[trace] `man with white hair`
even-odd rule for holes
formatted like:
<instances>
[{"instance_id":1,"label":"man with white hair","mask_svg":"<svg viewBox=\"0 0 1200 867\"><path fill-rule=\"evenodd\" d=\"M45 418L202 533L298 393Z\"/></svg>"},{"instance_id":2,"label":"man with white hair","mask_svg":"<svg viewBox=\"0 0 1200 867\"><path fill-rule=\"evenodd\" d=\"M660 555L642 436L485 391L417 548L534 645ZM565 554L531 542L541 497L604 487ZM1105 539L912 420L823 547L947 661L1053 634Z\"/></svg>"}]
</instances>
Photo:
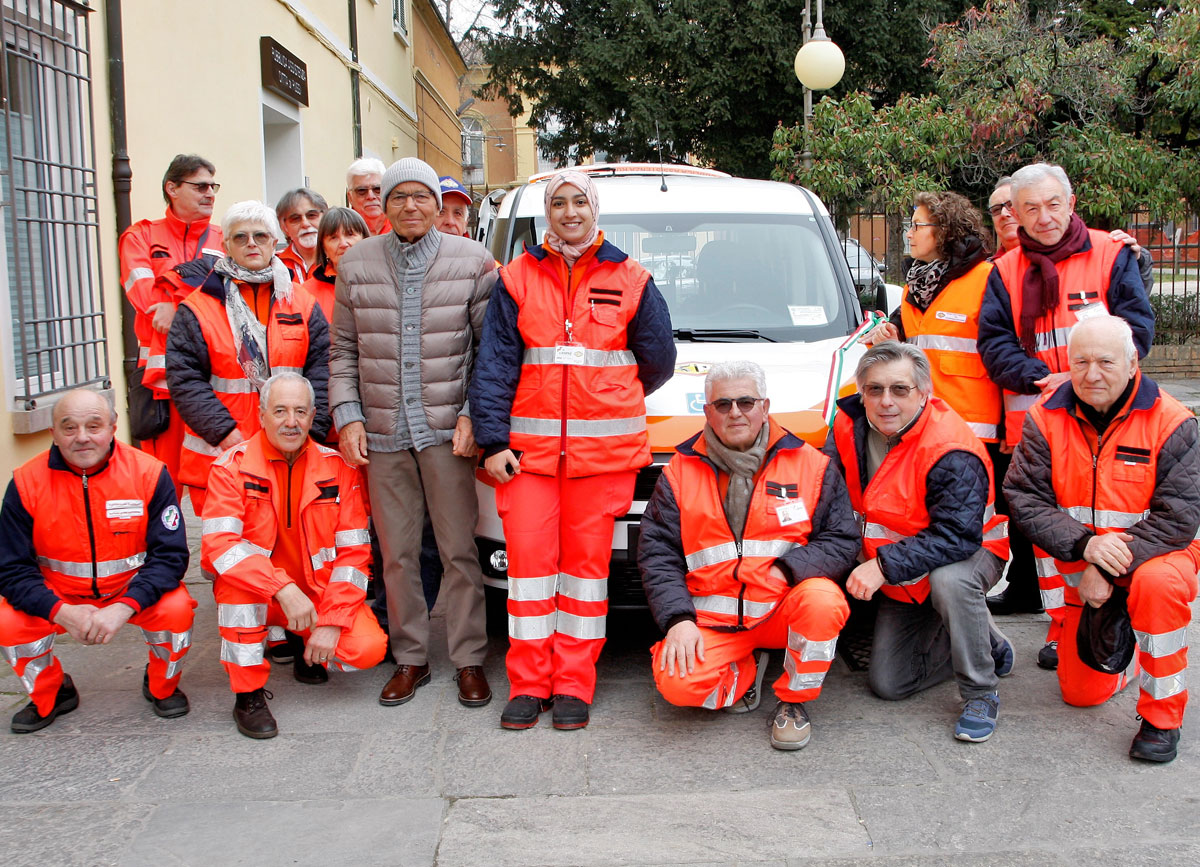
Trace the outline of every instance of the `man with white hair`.
<instances>
[{"instance_id":1,"label":"man with white hair","mask_svg":"<svg viewBox=\"0 0 1200 867\"><path fill-rule=\"evenodd\" d=\"M385 166L380 159L363 157L355 161L348 167L346 197L348 205L364 219L372 235L386 234L392 230L384 208L384 200L381 194L381 187Z\"/></svg>"},{"instance_id":2,"label":"man with white hair","mask_svg":"<svg viewBox=\"0 0 1200 867\"><path fill-rule=\"evenodd\" d=\"M705 430L680 445L659 480L641 522L638 556L648 602L665 637L652 648L652 671L659 691L672 704L744 713L759 707L769 648L785 649L784 669L773 686L777 700L769 742L778 750L795 750L807 745L812 730L804 704L818 697L850 608L838 583L853 564L859 539L844 482L828 458L770 418L763 368L749 361L714 364L706 376Z\"/></svg>"},{"instance_id":3,"label":"man with white hair","mask_svg":"<svg viewBox=\"0 0 1200 867\"><path fill-rule=\"evenodd\" d=\"M276 205L276 216L289 245L277 255L288 268L295 282L302 284L312 275L317 263L318 228L321 218L328 210L327 202L320 194L306 187L301 187L285 193Z\"/></svg>"},{"instance_id":4,"label":"man with white hair","mask_svg":"<svg viewBox=\"0 0 1200 867\"><path fill-rule=\"evenodd\" d=\"M221 658L236 697L233 715L240 733L259 740L278 734L264 688L271 668L263 652L269 630L286 628L294 658L294 678L304 684L324 684L329 665L343 671L374 667L383 659L387 639L365 602L371 548L359 474L333 450L309 439L315 413L313 385L297 373L285 372L272 375L262 386L259 414L261 429L247 440L224 453L213 466L204 513L201 551L205 567L217 575L213 587L221 638Z\"/></svg>"},{"instance_id":5,"label":"man with white hair","mask_svg":"<svg viewBox=\"0 0 1200 867\"><path fill-rule=\"evenodd\" d=\"M1154 316L1139 273L1137 258L1122 242L1104 232L1088 229L1074 209L1076 200L1062 167L1038 162L1014 172L1009 183L1013 211L1020 225L1017 231L1019 246L996 259L981 308L978 347L989 377L1003 388L1005 409L1004 421L1007 447L1015 446L1021 435L1024 415L1039 395L1051 393L1070 378L1066 341L1068 330L1077 322L1110 312L1129 322L1140 357L1149 353L1154 331ZM1062 626L1062 584L1038 567L1043 603L1052 620L1046 644L1039 656L1039 666L1052 669L1057 665L1055 646Z\"/></svg>"},{"instance_id":6,"label":"man with white hair","mask_svg":"<svg viewBox=\"0 0 1200 867\"><path fill-rule=\"evenodd\" d=\"M1058 646L1058 678L1064 702L1080 707L1100 704L1125 687L1130 676L1141 670L1137 710L1143 722L1129 750L1132 758L1165 763L1175 758L1186 701L1187 635L1200 565L1200 443L1195 416L1139 370L1134 333L1125 321L1105 314L1076 325L1069 336L1070 381L1045 396L1031 409L1004 485L1016 523L1042 549L1065 586L1065 618ZM1126 671L1098 670L1082 662L1076 636L1084 606L1119 605L1124 597L1138 649L1137 662Z\"/></svg>"}]
</instances>

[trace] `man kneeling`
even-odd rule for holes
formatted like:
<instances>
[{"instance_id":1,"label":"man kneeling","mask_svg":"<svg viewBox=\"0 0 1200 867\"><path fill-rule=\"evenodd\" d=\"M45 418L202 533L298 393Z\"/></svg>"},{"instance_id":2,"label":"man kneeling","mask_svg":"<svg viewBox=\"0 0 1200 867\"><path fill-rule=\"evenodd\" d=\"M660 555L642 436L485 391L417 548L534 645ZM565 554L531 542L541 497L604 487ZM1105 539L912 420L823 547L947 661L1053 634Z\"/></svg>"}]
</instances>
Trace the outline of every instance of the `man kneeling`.
<instances>
[{"instance_id":1,"label":"man kneeling","mask_svg":"<svg viewBox=\"0 0 1200 867\"><path fill-rule=\"evenodd\" d=\"M639 564L651 611L666 637L651 648L656 687L670 703L741 713L757 709L769 648L786 648L784 670L773 686L778 701L770 737L771 745L780 750L798 750L810 740L810 722L804 703L818 696L835 651L836 639L850 611L837 583L853 564L859 543L845 484L824 455L770 419L763 369L750 361L715 364L706 376L705 430L680 445L656 486L640 525Z\"/></svg>"},{"instance_id":2,"label":"man kneeling","mask_svg":"<svg viewBox=\"0 0 1200 867\"><path fill-rule=\"evenodd\" d=\"M276 373L262 385L260 401L261 432L225 452L212 466L203 516L202 563L215 575L214 594L221 637L221 658L236 696L234 715L240 733L253 738L271 738L279 732L266 700L272 697L265 687L271 666L264 658L264 644L269 631L295 633L294 675L301 683L325 683L329 664L344 671L373 667L383 659L387 638L365 603L370 547L359 474L334 451L308 439L313 419L314 399L311 383L297 373Z\"/></svg>"}]
</instances>

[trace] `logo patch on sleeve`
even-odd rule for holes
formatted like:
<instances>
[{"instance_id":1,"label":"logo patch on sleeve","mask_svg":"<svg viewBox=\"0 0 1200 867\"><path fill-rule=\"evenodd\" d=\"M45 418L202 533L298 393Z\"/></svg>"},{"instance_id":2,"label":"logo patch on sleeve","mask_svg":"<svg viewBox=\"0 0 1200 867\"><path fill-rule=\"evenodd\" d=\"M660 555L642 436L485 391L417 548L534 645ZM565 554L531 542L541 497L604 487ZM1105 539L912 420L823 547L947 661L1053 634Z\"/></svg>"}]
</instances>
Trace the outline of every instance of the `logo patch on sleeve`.
<instances>
[{"instance_id":1,"label":"logo patch on sleeve","mask_svg":"<svg viewBox=\"0 0 1200 867\"><path fill-rule=\"evenodd\" d=\"M180 513L177 506L172 505L163 510L161 517L162 525L169 531L174 531L179 527L180 521Z\"/></svg>"}]
</instances>

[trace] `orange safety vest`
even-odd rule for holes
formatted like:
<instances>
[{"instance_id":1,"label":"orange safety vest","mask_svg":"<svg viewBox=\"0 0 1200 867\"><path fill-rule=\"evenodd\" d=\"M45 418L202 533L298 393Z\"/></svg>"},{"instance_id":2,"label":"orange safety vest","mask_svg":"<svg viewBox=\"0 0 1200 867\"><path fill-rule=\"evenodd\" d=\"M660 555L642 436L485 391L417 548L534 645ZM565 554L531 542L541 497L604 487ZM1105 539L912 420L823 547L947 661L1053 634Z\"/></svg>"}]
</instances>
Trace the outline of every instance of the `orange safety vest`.
<instances>
[{"instance_id":1,"label":"orange safety vest","mask_svg":"<svg viewBox=\"0 0 1200 867\"><path fill-rule=\"evenodd\" d=\"M907 292L900 308L906 341L924 350L930 362L934 393L952 407L980 439L986 442L998 442L998 427L1001 416L1001 389L989 378L977 348L980 309L987 281L992 269L991 262L982 261L966 274L948 283L923 312L909 302Z\"/></svg>"},{"instance_id":2,"label":"orange safety vest","mask_svg":"<svg viewBox=\"0 0 1200 867\"><path fill-rule=\"evenodd\" d=\"M771 421L767 460L756 475L741 542L736 541L726 517L716 469L707 458L704 437L699 434L693 441L692 454L676 453L663 472L679 506L681 540L687 566L686 582L696 610L698 625L725 630L750 629L768 617L791 587L770 575L770 567L790 550L806 544L812 529L812 516L817 510L828 457L803 441L778 447L779 440L795 436Z\"/></svg>"},{"instance_id":3,"label":"orange safety vest","mask_svg":"<svg viewBox=\"0 0 1200 867\"><path fill-rule=\"evenodd\" d=\"M217 398L229 411L243 437L248 438L260 429L257 388L247 378L237 359L236 348L224 302L202 289L191 294L183 303L193 311L200 325L209 356L210 366L209 381ZM309 324L316 301L299 286L294 285L291 303L271 298L266 329L268 361L271 373L290 371L303 375L309 347ZM186 419L179 474L181 484L199 488L206 487L209 468L221 449L204 440L187 424Z\"/></svg>"},{"instance_id":4,"label":"orange safety vest","mask_svg":"<svg viewBox=\"0 0 1200 867\"><path fill-rule=\"evenodd\" d=\"M1107 312L1107 298L1113 266L1124 245L1114 240L1105 232L1089 229L1091 249L1058 262L1055 266L1059 276L1060 304L1036 322L1036 358L1044 362L1052 373L1069 372L1067 341L1070 329L1079 321L1096 312ZM1022 246L995 260L994 264L1008 291L1014 327L1019 334L1023 294L1023 277L1031 263ZM1025 414L1038 398L1039 394L1018 394L1005 390L1003 394L1007 445L1014 446L1019 442Z\"/></svg>"},{"instance_id":5,"label":"orange safety vest","mask_svg":"<svg viewBox=\"0 0 1200 867\"><path fill-rule=\"evenodd\" d=\"M1128 408L1112 422L1098 441L1098 453L1080 427L1088 421L1075 412L1071 383L1065 383L1029 411L1048 444L1052 458L1050 480L1059 509L1096 533L1124 531L1148 516L1157 481L1157 459L1166 440L1193 414L1175 399L1161 390L1150 408ZM1054 565L1066 584L1064 598L1065 604L1082 605L1077 589L1086 561L1066 561L1053 558ZM1194 540L1187 548L1195 566L1200 571L1200 541ZM1131 402L1136 403L1143 385L1140 372Z\"/></svg>"},{"instance_id":6,"label":"orange safety vest","mask_svg":"<svg viewBox=\"0 0 1200 867\"><path fill-rule=\"evenodd\" d=\"M295 250L293 245L289 244L285 249L276 254L277 258L287 267L293 281L299 284L303 284L310 277L317 266L315 260L311 269L306 266L303 260Z\"/></svg>"},{"instance_id":7,"label":"orange safety vest","mask_svg":"<svg viewBox=\"0 0 1200 867\"><path fill-rule=\"evenodd\" d=\"M584 255L574 267L584 269L580 277L569 273L569 282L577 286L570 295L560 280L560 256L541 247L541 259L527 251L500 270L502 280L518 309L518 328L525 347L521 372L511 411L510 448L522 452L521 469L544 475L556 474L561 455L565 457L565 476L577 477L642 468L651 462L646 425L644 392L637 374L637 361L627 344L627 329L638 308L650 273L628 256L618 262L597 258L594 251ZM568 356L572 363L560 363Z\"/></svg>"},{"instance_id":8,"label":"orange safety vest","mask_svg":"<svg viewBox=\"0 0 1200 867\"><path fill-rule=\"evenodd\" d=\"M47 586L60 596L107 600L121 598L146 559L148 510L164 468L162 463L154 457L117 440L107 462L92 475L50 469L48 450L15 469L14 481L24 506L33 519L33 544Z\"/></svg>"},{"instance_id":9,"label":"orange safety vest","mask_svg":"<svg viewBox=\"0 0 1200 867\"><path fill-rule=\"evenodd\" d=\"M335 296L335 277L326 276L326 266L316 266L309 277L302 283L302 288L312 296L321 308L328 324L332 331Z\"/></svg>"},{"instance_id":10,"label":"orange safety vest","mask_svg":"<svg viewBox=\"0 0 1200 867\"><path fill-rule=\"evenodd\" d=\"M139 348L138 366L147 368L143 380L145 387L153 387L166 396L165 365L166 335L155 331L152 326L152 316L146 311L150 305L165 301L180 302L173 288L159 280L178 264L204 257L210 266L224 256L222 229L206 220L184 223L168 208L163 219L138 221L124 231L119 238L119 256L122 286L136 312L134 326Z\"/></svg>"},{"instance_id":11,"label":"orange safety vest","mask_svg":"<svg viewBox=\"0 0 1200 867\"><path fill-rule=\"evenodd\" d=\"M874 558L881 547L914 536L929 526L930 520L926 505L927 477L934 465L950 451L967 451L982 460L987 469L989 481L982 533L983 547L1007 562L1009 554L1008 518L995 512L992 464L982 443L961 418L939 397L931 396L916 424L903 435L898 445L890 450L864 491L861 479L852 417L844 411L836 416L833 429L836 445L844 468L852 506L861 526L864 561ZM880 590L896 601L921 603L929 596L930 586L927 573L902 584L884 583Z\"/></svg>"},{"instance_id":12,"label":"orange safety vest","mask_svg":"<svg viewBox=\"0 0 1200 867\"><path fill-rule=\"evenodd\" d=\"M371 553L359 471L347 464L335 450L309 441L300 497L299 527L305 559L303 577L289 576L313 598L319 598L319 625L350 626L366 594ZM242 443L224 452L213 465L204 508L201 547L203 567L222 579L262 589L265 596L272 596L290 579L278 576L270 558L278 539L281 512L288 507L288 492L277 489L275 473L264 450L265 436L261 431Z\"/></svg>"}]
</instances>

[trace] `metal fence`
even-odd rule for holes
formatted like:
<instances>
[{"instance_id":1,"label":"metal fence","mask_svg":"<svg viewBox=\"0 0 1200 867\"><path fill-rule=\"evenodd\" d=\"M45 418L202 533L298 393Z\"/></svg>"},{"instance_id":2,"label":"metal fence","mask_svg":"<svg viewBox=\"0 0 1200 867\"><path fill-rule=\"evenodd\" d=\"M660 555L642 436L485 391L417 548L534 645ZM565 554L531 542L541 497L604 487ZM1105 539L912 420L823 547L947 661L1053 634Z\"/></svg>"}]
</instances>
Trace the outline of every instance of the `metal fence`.
<instances>
[{"instance_id":1,"label":"metal fence","mask_svg":"<svg viewBox=\"0 0 1200 867\"><path fill-rule=\"evenodd\" d=\"M1 0L0 17L4 41L0 77L0 94L3 98L0 140L0 232L4 238L12 349L12 373L19 409L33 409L35 397L108 379L108 368L99 245L88 5L74 0Z\"/></svg>"}]
</instances>

